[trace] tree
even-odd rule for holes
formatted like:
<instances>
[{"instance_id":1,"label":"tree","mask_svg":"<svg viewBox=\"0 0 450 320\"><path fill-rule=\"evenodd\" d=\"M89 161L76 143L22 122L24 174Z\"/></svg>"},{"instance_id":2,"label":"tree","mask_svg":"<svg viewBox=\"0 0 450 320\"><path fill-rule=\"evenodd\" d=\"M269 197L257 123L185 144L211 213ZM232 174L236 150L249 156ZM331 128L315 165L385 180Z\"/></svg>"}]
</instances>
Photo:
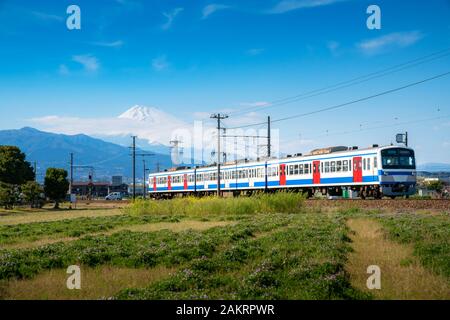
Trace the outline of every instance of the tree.
<instances>
[{"instance_id":1,"label":"tree","mask_svg":"<svg viewBox=\"0 0 450 320\"><path fill-rule=\"evenodd\" d=\"M44 192L41 186L37 183L33 181L30 181L21 186L23 198L26 203L30 204L31 207L40 207L41 199L41 194Z\"/></svg>"},{"instance_id":2,"label":"tree","mask_svg":"<svg viewBox=\"0 0 450 320\"><path fill-rule=\"evenodd\" d=\"M12 146L0 146L0 181L9 184L15 185L19 185L23 184L28 181L31 181L35 179L35 175L32 167L29 162L25 161L25 155L18 147Z\"/></svg>"},{"instance_id":3,"label":"tree","mask_svg":"<svg viewBox=\"0 0 450 320\"><path fill-rule=\"evenodd\" d=\"M48 168L46 172L45 180L44 185L44 191L46 196L55 202L55 209L59 208L59 202L64 199L68 191L69 187L69 183L67 179L68 174L66 170L62 169L54 168Z\"/></svg>"},{"instance_id":4,"label":"tree","mask_svg":"<svg viewBox=\"0 0 450 320\"><path fill-rule=\"evenodd\" d=\"M435 180L437 181L432 181L427 184L427 188L430 190L436 191L441 196L444 189L444 183L440 180Z\"/></svg>"},{"instance_id":5,"label":"tree","mask_svg":"<svg viewBox=\"0 0 450 320\"><path fill-rule=\"evenodd\" d=\"M18 198L17 188L13 185L0 182L0 206L2 206L6 209L9 209L13 207L16 202L17 202Z\"/></svg>"}]
</instances>

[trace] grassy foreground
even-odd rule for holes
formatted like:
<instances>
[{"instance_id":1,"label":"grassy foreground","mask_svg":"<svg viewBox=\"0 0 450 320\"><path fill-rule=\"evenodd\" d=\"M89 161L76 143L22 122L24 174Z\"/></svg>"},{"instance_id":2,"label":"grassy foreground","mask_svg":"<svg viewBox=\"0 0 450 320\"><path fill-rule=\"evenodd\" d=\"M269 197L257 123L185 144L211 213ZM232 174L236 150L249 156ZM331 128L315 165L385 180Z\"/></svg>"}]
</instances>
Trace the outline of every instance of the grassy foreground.
<instances>
[{"instance_id":1,"label":"grassy foreground","mask_svg":"<svg viewBox=\"0 0 450 320\"><path fill-rule=\"evenodd\" d=\"M445 298L446 282L450 282L449 252L450 220L448 213L416 213L394 214L387 211L361 209L357 207L337 208L324 202L309 208L302 195L293 192L237 198L184 198L156 201L138 201L122 210L122 214L94 216L72 217L69 210L64 219L15 224L0 223L0 299L94 299L98 298L133 299L325 299L418 298L422 295L401 295L395 275L402 274L416 262L423 267L422 275L426 275L430 281L422 283L425 292L433 292L432 298ZM393 277L383 277L383 288L390 291L384 295L365 288L367 262L395 270ZM68 290L65 285L67 267L75 264L82 268L82 290ZM59 242L26 247L28 243L38 242L51 237ZM441 291L432 290L437 281L445 282ZM358 241L354 230L358 231L360 240L369 237L371 242ZM410 271L412 278L405 278L411 283L418 281ZM23 244L25 247L11 248L11 244ZM379 250L379 256L366 253ZM371 225L377 222L376 233ZM404 288L412 288L407 282Z\"/></svg>"}]
</instances>

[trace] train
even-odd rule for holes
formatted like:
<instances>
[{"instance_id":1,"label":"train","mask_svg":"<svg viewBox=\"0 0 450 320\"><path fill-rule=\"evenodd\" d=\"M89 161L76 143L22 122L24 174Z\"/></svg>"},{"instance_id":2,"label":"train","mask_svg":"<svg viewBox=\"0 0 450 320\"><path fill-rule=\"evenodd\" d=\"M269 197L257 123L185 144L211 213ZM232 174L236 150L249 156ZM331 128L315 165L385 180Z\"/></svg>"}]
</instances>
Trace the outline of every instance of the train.
<instances>
[{"instance_id":1,"label":"train","mask_svg":"<svg viewBox=\"0 0 450 320\"><path fill-rule=\"evenodd\" d=\"M416 193L416 168L415 153L412 148L392 145L388 146L373 145L365 148L338 146L313 150L308 154L295 154L280 158L271 158L250 161L246 160L224 163L220 165L220 192L237 196L243 194L249 195L256 192L273 192L281 190L287 190L304 193L309 197L320 193L325 196L334 197L350 196L364 199L371 197L378 199L385 197L408 197ZM148 177L148 194L154 198L171 198L177 196L195 195L200 196L211 195L218 192L218 169L217 164L207 166L195 167L179 167L155 173L150 173Z\"/></svg>"}]
</instances>

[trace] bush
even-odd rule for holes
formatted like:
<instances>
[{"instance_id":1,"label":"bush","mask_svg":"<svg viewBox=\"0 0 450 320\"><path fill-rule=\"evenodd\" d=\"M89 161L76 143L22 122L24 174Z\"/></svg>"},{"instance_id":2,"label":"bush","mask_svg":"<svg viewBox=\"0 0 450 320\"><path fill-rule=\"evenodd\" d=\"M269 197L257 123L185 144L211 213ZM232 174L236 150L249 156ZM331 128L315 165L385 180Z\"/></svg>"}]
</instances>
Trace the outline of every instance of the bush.
<instances>
[{"instance_id":1,"label":"bush","mask_svg":"<svg viewBox=\"0 0 450 320\"><path fill-rule=\"evenodd\" d=\"M209 197L199 198L191 197L177 198L169 200L143 200L139 199L133 202L126 210L131 214L155 214L172 215L174 214L181 215L245 215L263 213L297 213L302 211L305 198L303 194L291 192L278 192L271 194L259 194L249 197L225 198Z\"/></svg>"}]
</instances>

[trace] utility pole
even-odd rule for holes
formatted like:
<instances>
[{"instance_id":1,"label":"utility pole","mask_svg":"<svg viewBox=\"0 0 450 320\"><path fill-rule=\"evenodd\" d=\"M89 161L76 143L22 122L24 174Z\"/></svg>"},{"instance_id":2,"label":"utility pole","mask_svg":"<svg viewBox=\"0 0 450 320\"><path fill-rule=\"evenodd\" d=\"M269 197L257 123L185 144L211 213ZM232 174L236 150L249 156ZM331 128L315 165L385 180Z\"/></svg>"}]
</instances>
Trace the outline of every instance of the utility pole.
<instances>
[{"instance_id":1,"label":"utility pole","mask_svg":"<svg viewBox=\"0 0 450 320\"><path fill-rule=\"evenodd\" d=\"M132 176L133 180L132 195L134 201L136 197L136 166L136 136L132 136L133 141L132 146Z\"/></svg>"},{"instance_id":2,"label":"utility pole","mask_svg":"<svg viewBox=\"0 0 450 320\"><path fill-rule=\"evenodd\" d=\"M271 156L271 121L270 116L268 116L267 129L267 157L270 158Z\"/></svg>"},{"instance_id":3,"label":"utility pole","mask_svg":"<svg viewBox=\"0 0 450 320\"><path fill-rule=\"evenodd\" d=\"M145 200L146 198L146 194L147 190L146 185L146 172L150 170L146 168L146 163L144 158L143 160L143 196Z\"/></svg>"},{"instance_id":4,"label":"utility pole","mask_svg":"<svg viewBox=\"0 0 450 320\"><path fill-rule=\"evenodd\" d=\"M408 133L406 130L405 137L405 146L408 147Z\"/></svg>"},{"instance_id":5,"label":"utility pole","mask_svg":"<svg viewBox=\"0 0 450 320\"><path fill-rule=\"evenodd\" d=\"M72 194L73 182L73 165L74 167L73 159L74 161L73 157L73 153L70 153L70 182L69 193Z\"/></svg>"},{"instance_id":6,"label":"utility pole","mask_svg":"<svg viewBox=\"0 0 450 320\"><path fill-rule=\"evenodd\" d=\"M221 120L228 118L228 116L226 115L222 115L220 113L216 114L212 114L210 118L215 119L217 119L217 129L218 137L217 144L218 142L217 151L217 196L220 197L221 195L221 189L220 185L221 181L220 176L220 153L221 155L220 147L221 127Z\"/></svg>"}]
</instances>

